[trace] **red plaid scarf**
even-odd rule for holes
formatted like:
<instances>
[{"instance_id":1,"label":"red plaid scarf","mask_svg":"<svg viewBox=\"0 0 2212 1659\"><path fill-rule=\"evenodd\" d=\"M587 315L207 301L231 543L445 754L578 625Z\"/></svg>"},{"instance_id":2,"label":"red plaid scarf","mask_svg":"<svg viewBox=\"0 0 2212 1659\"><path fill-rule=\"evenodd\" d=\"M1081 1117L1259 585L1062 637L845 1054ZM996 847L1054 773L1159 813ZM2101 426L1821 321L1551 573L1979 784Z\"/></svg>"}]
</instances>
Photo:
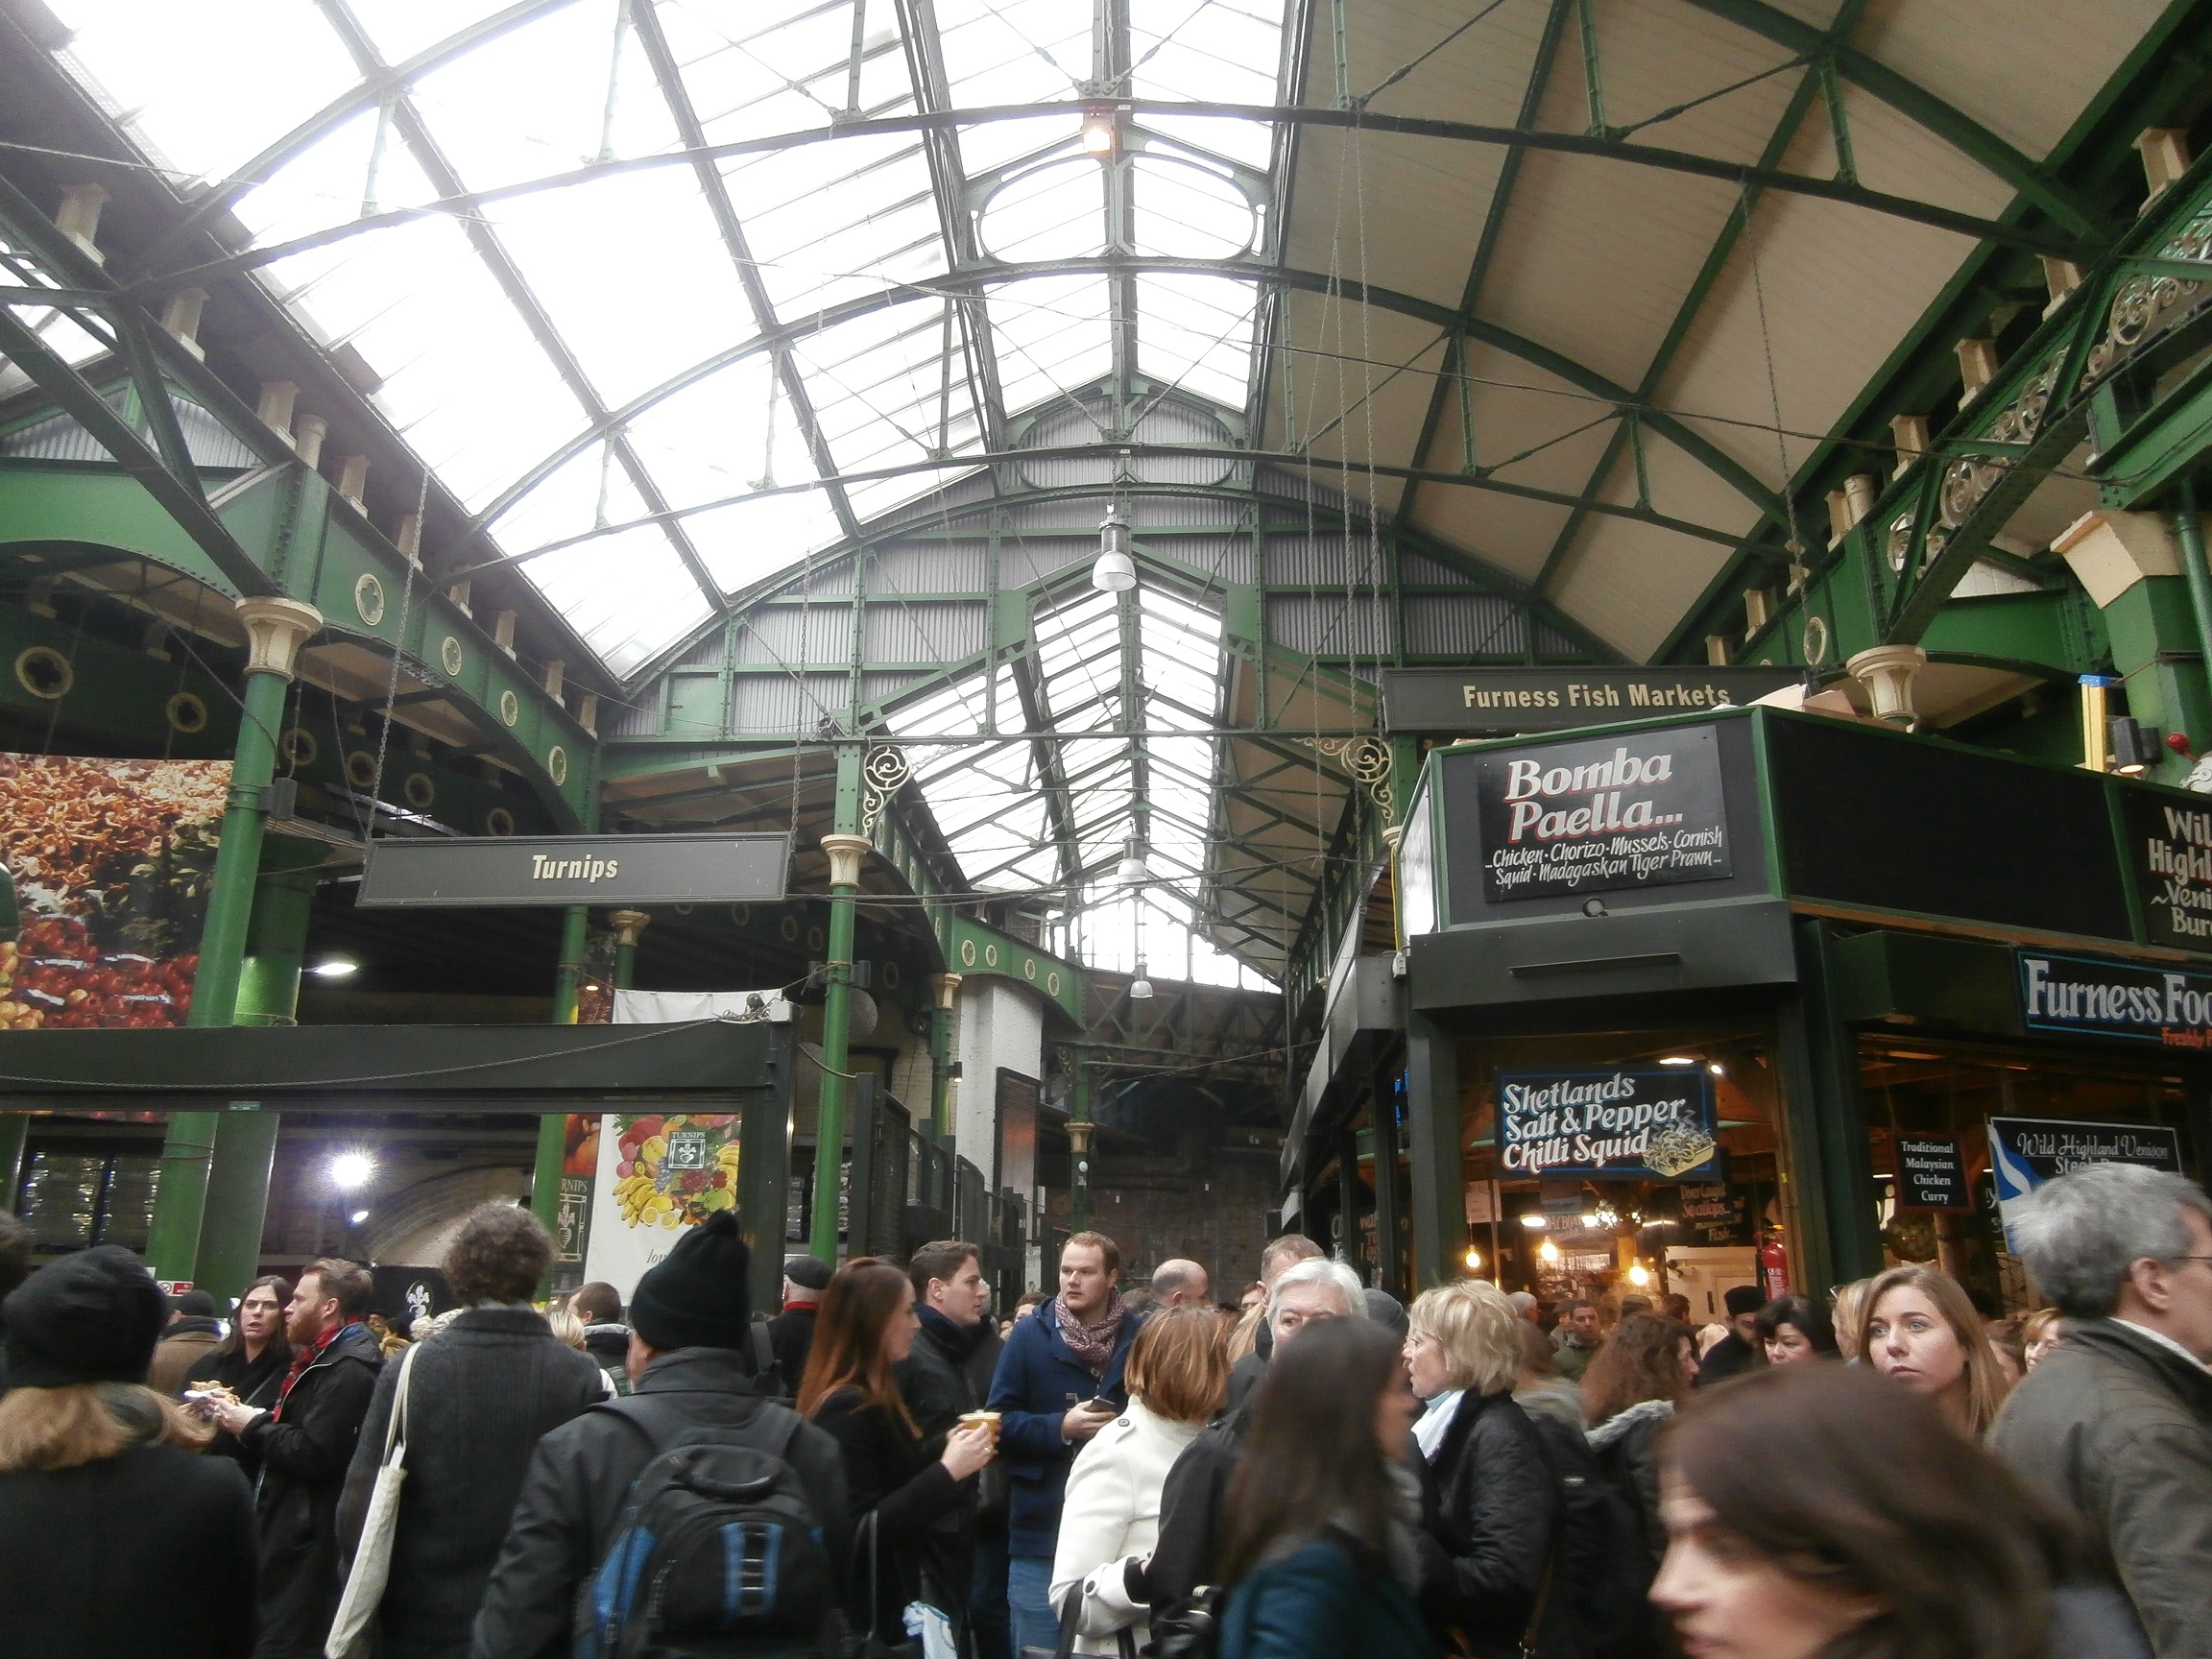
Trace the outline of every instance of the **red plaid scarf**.
<instances>
[{"instance_id":1,"label":"red plaid scarf","mask_svg":"<svg viewBox=\"0 0 2212 1659\"><path fill-rule=\"evenodd\" d=\"M308 1344L296 1350L276 1401L270 1413L272 1421L279 1421L285 1404L294 1385L306 1369L325 1353L334 1340L350 1325L360 1321L346 1321L330 1329Z\"/></svg>"}]
</instances>

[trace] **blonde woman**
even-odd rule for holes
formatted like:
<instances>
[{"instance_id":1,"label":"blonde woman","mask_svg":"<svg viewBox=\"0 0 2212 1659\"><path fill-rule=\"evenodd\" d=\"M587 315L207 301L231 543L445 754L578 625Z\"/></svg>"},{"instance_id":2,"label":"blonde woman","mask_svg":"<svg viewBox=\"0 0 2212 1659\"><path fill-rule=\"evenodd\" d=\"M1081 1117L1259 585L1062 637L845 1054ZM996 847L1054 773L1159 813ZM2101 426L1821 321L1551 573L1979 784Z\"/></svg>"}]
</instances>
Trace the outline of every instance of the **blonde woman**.
<instances>
[{"instance_id":1,"label":"blonde woman","mask_svg":"<svg viewBox=\"0 0 2212 1659\"><path fill-rule=\"evenodd\" d=\"M5 1300L7 1391L0 1401L0 1607L6 1607L6 1651L58 1659L105 1659L108 1655L160 1654L165 1659L236 1659L251 1644L256 1548L252 1493L235 1460L194 1455L213 1431L141 1384L170 1310L143 1263L121 1248L102 1245L40 1268Z\"/></svg>"},{"instance_id":2,"label":"blonde woman","mask_svg":"<svg viewBox=\"0 0 2212 1659\"><path fill-rule=\"evenodd\" d=\"M1984 1433L1994 1420L2010 1384L1964 1290L1950 1276L1934 1267L1911 1263L1877 1276L1867 1292L1859 1346L1866 1363L1878 1373L1931 1398L1955 1428L1976 1439Z\"/></svg>"},{"instance_id":3,"label":"blonde woman","mask_svg":"<svg viewBox=\"0 0 2212 1659\"><path fill-rule=\"evenodd\" d=\"M1857 1363L1861 1358L1861 1340L1866 1294L1872 1281L1859 1280L1837 1286L1833 1293L1832 1310L1832 1327L1840 1357L1847 1362Z\"/></svg>"},{"instance_id":4,"label":"blonde woman","mask_svg":"<svg viewBox=\"0 0 2212 1659\"><path fill-rule=\"evenodd\" d=\"M1403 1353L1414 1395L1426 1405L1413 1434L1432 1471L1438 1502L1430 1531L1451 1563L1439 1614L1477 1653L1515 1651L1527 1624L1543 1576L1559 1500L1538 1431L1512 1395L1522 1362L1521 1320L1503 1293L1486 1282L1466 1282L1425 1291L1413 1304Z\"/></svg>"},{"instance_id":5,"label":"blonde woman","mask_svg":"<svg viewBox=\"0 0 2212 1659\"><path fill-rule=\"evenodd\" d=\"M1050 1583L1051 1605L1058 1610L1078 1585L1084 1594L1075 1652L1113 1653L1118 1646L1118 1632L1127 1630L1139 1648L1147 1641L1149 1609L1142 1570L1158 1539L1162 1494L1169 1471L1225 1397L1229 1371L1222 1322L1214 1309L1200 1305L1174 1307L1150 1316L1130 1348L1125 1376L1131 1403L1121 1416L1097 1433L1077 1455L1068 1480Z\"/></svg>"}]
</instances>

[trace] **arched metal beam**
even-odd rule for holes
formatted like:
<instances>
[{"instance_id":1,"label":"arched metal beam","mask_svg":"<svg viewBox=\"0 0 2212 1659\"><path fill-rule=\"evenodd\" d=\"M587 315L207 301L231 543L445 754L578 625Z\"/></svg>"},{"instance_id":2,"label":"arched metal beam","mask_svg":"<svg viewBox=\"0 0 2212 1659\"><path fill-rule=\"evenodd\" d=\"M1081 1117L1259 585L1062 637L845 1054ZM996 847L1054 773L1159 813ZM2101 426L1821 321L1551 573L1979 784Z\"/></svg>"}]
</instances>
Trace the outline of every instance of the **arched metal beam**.
<instances>
[{"instance_id":1,"label":"arched metal beam","mask_svg":"<svg viewBox=\"0 0 2212 1659\"><path fill-rule=\"evenodd\" d=\"M1733 185L1809 196L1935 227L1976 241L1992 241L2080 262L2100 252L2102 236L2059 236L1836 180L1744 164L1714 156L1578 133L1532 131L1440 119L1330 108L1137 99L1114 101L1115 108L1134 115L1226 119L1260 124L1347 129L1607 159L1714 180ZM617 175L779 153L846 138L951 131L1003 120L1035 120L1064 107L1071 122L1082 118L1082 104L994 106L847 121L827 127L585 165L572 171L484 190L445 195L433 202L367 216L286 242L142 278L138 286L164 292L187 281L201 284L379 229L436 215L469 218L505 201L600 180Z\"/></svg>"},{"instance_id":2,"label":"arched metal beam","mask_svg":"<svg viewBox=\"0 0 2212 1659\"><path fill-rule=\"evenodd\" d=\"M959 274L959 284L982 288L1044 276L1075 274L1212 275L1338 298L1448 327L1462 328L1472 337L1621 409L1635 408L1648 430L1667 438L1765 513L1783 514L1782 498L1754 474L1674 415L1644 407L1634 392L1549 347L1493 324L1464 319L1437 302L1325 274L1240 261L1116 255L1082 259L991 265ZM781 328L709 356L589 423L501 492L478 514L456 552L464 552L485 535L493 522L561 467L668 398L746 358L891 306L944 298L934 285L915 284L890 289L785 323ZM853 482L953 465L965 468L982 464L986 456L877 472L839 472L839 480ZM1472 482L1462 474L1418 474L1444 481ZM1334 465L1322 458L1299 456L1296 464ZM820 479L792 489L817 488ZM1580 497L1558 497L1573 506Z\"/></svg>"}]
</instances>

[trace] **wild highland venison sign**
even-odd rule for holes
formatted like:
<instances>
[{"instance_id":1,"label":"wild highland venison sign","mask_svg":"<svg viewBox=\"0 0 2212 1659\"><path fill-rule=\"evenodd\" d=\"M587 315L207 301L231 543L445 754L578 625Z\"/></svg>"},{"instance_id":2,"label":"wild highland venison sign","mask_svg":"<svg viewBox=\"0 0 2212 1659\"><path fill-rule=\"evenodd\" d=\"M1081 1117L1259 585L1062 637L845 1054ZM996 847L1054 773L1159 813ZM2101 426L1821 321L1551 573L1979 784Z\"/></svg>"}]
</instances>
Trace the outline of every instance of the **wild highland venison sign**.
<instances>
[{"instance_id":1,"label":"wild highland venison sign","mask_svg":"<svg viewBox=\"0 0 2212 1659\"><path fill-rule=\"evenodd\" d=\"M1712 1174L1717 1144L1711 1078L1702 1067L1628 1070L1502 1070L1497 1074L1500 1167L1505 1177L1582 1175L1623 1179L1674 1179Z\"/></svg>"},{"instance_id":2,"label":"wild highland venison sign","mask_svg":"<svg viewBox=\"0 0 2212 1659\"><path fill-rule=\"evenodd\" d=\"M2092 1164L2113 1162L2136 1164L2173 1173L2181 1172L2178 1134L2173 1127L2066 1120L1993 1118L1987 1119L1995 1194L2008 1244L2023 1203L2046 1181Z\"/></svg>"},{"instance_id":3,"label":"wild highland venison sign","mask_svg":"<svg viewBox=\"0 0 2212 1659\"><path fill-rule=\"evenodd\" d=\"M2016 952L2023 1022L2030 1029L2126 1039L2188 1049L2212 1048L2212 975L2149 965L2021 950Z\"/></svg>"},{"instance_id":4,"label":"wild highland venison sign","mask_svg":"<svg viewBox=\"0 0 2212 1659\"><path fill-rule=\"evenodd\" d=\"M2197 951L2212 951L2212 811L2176 803L2145 790L2128 789L2123 792L2124 820L2128 837L2128 858L2131 862L2142 915L2152 943Z\"/></svg>"},{"instance_id":5,"label":"wild highland venison sign","mask_svg":"<svg viewBox=\"0 0 2212 1659\"><path fill-rule=\"evenodd\" d=\"M1588 893L1727 878L1732 874L1732 859L1716 734L1709 725L1479 757L1476 780L1484 898L1491 902Z\"/></svg>"}]
</instances>

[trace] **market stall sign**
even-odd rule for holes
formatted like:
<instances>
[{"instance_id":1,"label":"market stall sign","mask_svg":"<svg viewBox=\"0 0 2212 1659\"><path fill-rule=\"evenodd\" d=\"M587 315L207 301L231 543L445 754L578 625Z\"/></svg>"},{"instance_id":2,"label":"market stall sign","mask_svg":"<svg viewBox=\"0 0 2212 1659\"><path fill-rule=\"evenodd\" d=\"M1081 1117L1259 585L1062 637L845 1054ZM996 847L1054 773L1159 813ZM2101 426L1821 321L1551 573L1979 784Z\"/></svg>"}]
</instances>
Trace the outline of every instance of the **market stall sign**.
<instances>
[{"instance_id":1,"label":"market stall sign","mask_svg":"<svg viewBox=\"0 0 2212 1659\"><path fill-rule=\"evenodd\" d=\"M1702 1067L1623 1070L1500 1070L1497 1074L1501 1170L1507 1176L1599 1176L1615 1179L1675 1179L1695 1175L1712 1176L1717 1150L1712 1079Z\"/></svg>"},{"instance_id":2,"label":"market stall sign","mask_svg":"<svg viewBox=\"0 0 2212 1659\"><path fill-rule=\"evenodd\" d=\"M2212 1048L2212 975L2169 968L2100 958L2020 950L2016 951L2023 1022L2030 1029L2141 1041L2176 1048Z\"/></svg>"},{"instance_id":3,"label":"market stall sign","mask_svg":"<svg viewBox=\"0 0 2212 1659\"><path fill-rule=\"evenodd\" d=\"M2179 1174L2181 1168L2178 1134L2174 1127L2067 1120L1994 1118L1987 1119L1996 1196L2009 1246L2017 1250L2011 1236L2024 1201L2046 1181L2095 1163L2122 1162Z\"/></svg>"},{"instance_id":4,"label":"market stall sign","mask_svg":"<svg viewBox=\"0 0 2212 1659\"><path fill-rule=\"evenodd\" d=\"M2151 943L2196 951L2212 951L2212 811L2145 789L2128 788L2122 792L2123 817L2128 839L2127 857L2132 869L2141 915Z\"/></svg>"},{"instance_id":5,"label":"market stall sign","mask_svg":"<svg viewBox=\"0 0 2212 1659\"><path fill-rule=\"evenodd\" d=\"M787 832L751 833L390 839L372 841L356 903L363 906L561 906L765 902L784 897L790 846Z\"/></svg>"},{"instance_id":6,"label":"market stall sign","mask_svg":"<svg viewBox=\"0 0 2212 1659\"><path fill-rule=\"evenodd\" d=\"M1749 1224L1749 1196L1744 1188L1725 1181L1684 1181L1679 1189L1681 1219L1690 1236L1689 1242L1695 1247L1718 1247L1746 1245L1751 1242Z\"/></svg>"},{"instance_id":7,"label":"market stall sign","mask_svg":"<svg viewBox=\"0 0 2212 1659\"><path fill-rule=\"evenodd\" d=\"M1463 733L1555 731L1671 713L1695 712L1731 705L1741 707L1801 681L1802 669L1764 667L1614 669L1385 669L1382 678L1385 731Z\"/></svg>"},{"instance_id":8,"label":"market stall sign","mask_svg":"<svg viewBox=\"0 0 2212 1659\"><path fill-rule=\"evenodd\" d=\"M1708 724L1699 726L1479 756L1475 771L1484 899L1491 902L1575 895L1728 878L1734 872L1716 733Z\"/></svg>"},{"instance_id":9,"label":"market stall sign","mask_svg":"<svg viewBox=\"0 0 2212 1659\"><path fill-rule=\"evenodd\" d=\"M1945 1136L1917 1136L1899 1133L1894 1139L1898 1206L1911 1209L1973 1210L1974 1202L1965 1178L1960 1147L1956 1138Z\"/></svg>"}]
</instances>

